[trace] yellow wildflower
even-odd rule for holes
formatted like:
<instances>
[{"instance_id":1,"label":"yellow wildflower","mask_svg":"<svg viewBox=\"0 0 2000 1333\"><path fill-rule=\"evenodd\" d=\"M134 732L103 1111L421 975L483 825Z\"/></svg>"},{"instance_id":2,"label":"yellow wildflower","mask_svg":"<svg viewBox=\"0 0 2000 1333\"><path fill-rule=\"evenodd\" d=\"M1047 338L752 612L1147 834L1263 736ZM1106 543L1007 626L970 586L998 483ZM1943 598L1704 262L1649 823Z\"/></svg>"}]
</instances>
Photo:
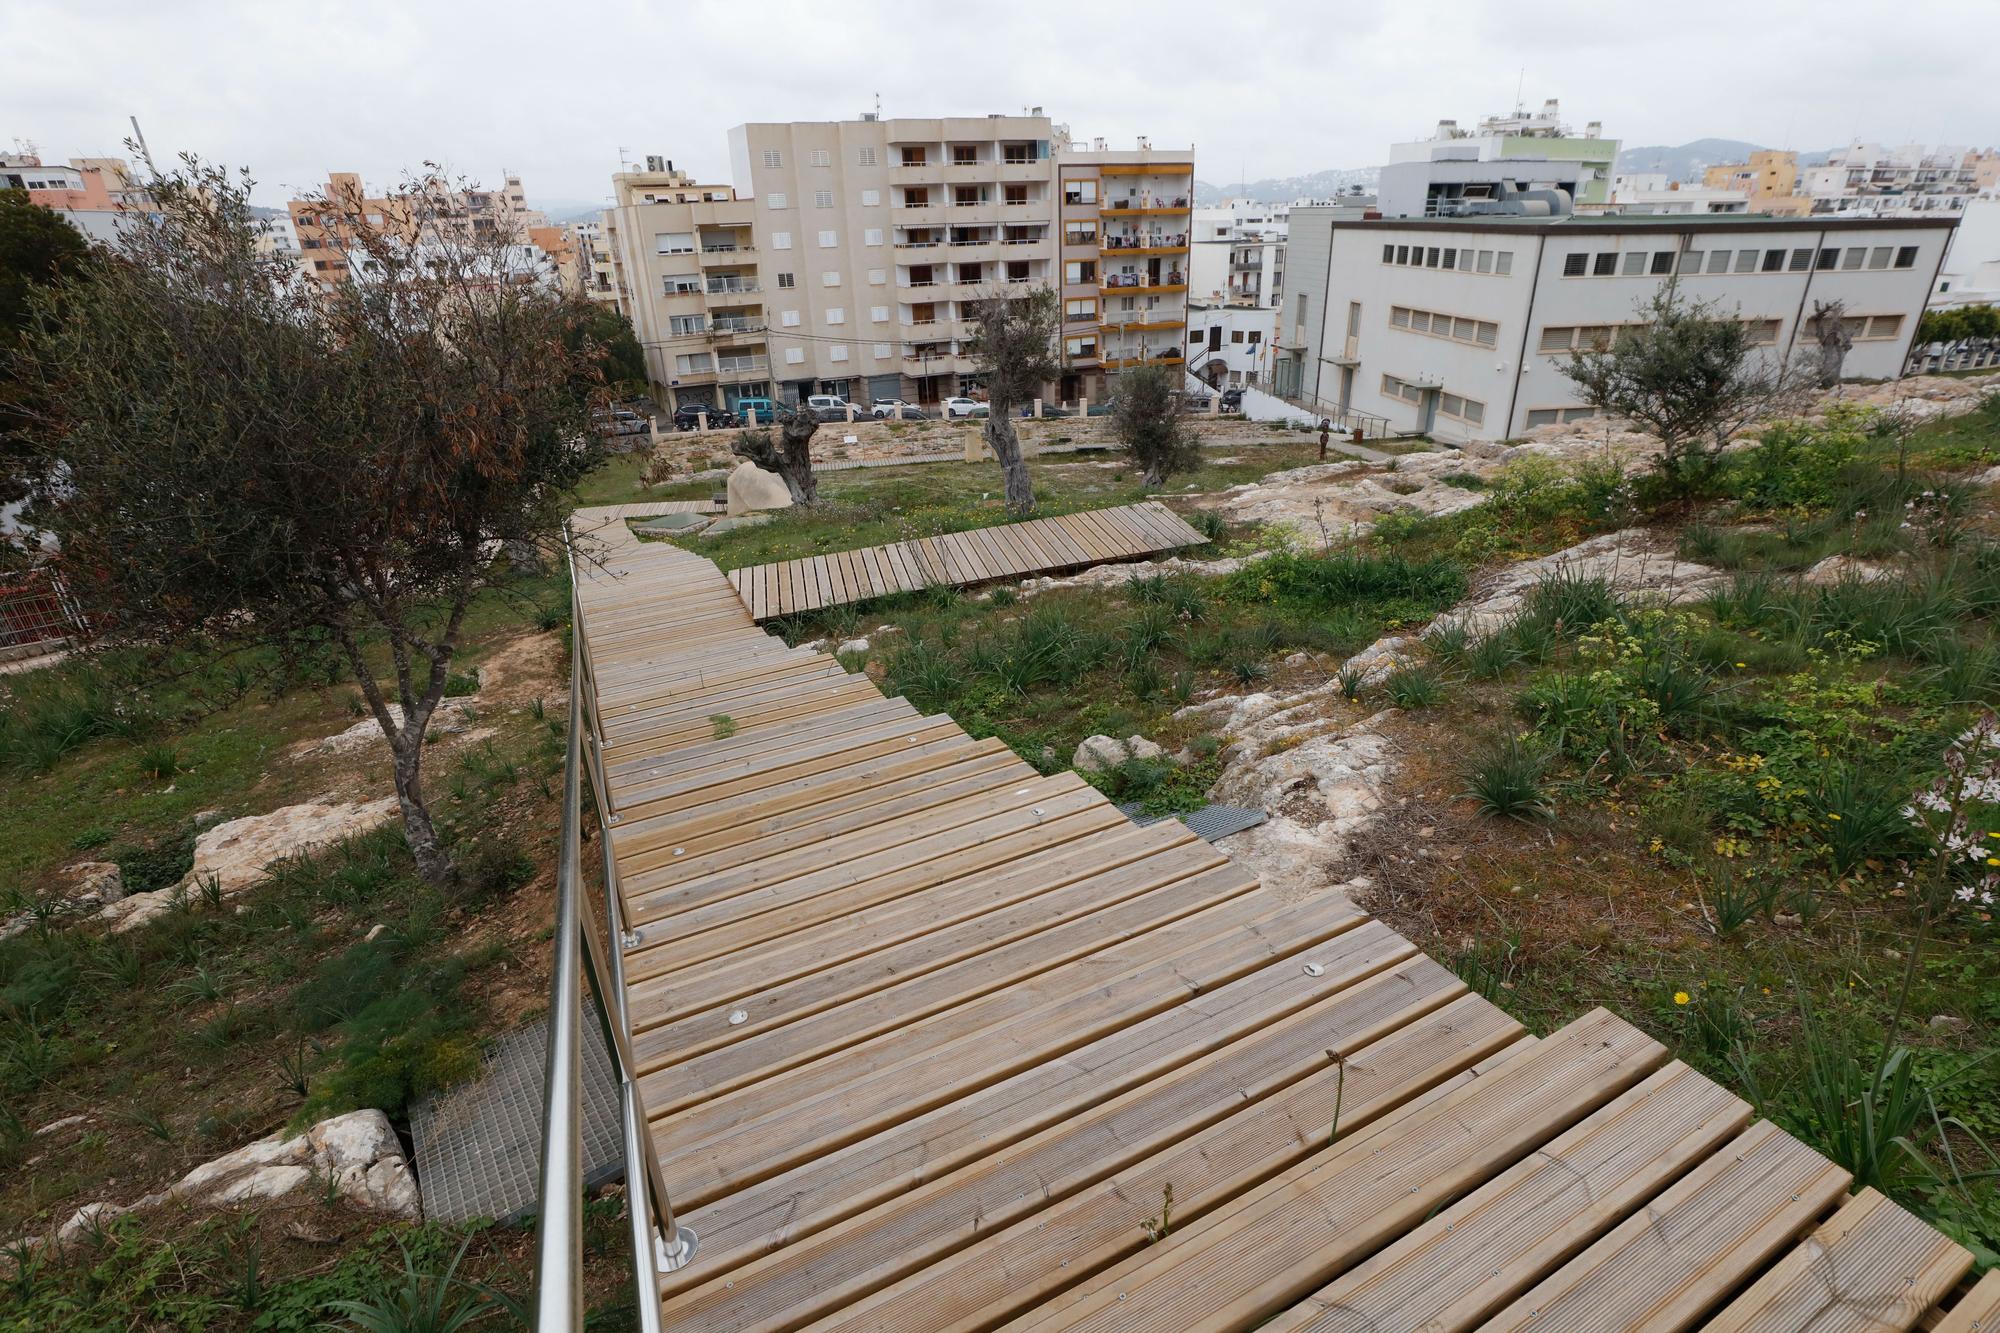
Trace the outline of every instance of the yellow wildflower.
<instances>
[{"instance_id":1,"label":"yellow wildflower","mask_svg":"<svg viewBox=\"0 0 2000 1333\"><path fill-rule=\"evenodd\" d=\"M1690 1003L1691 996L1686 991L1678 991L1673 995L1674 1003L1678 1006L1684 1006Z\"/></svg>"}]
</instances>

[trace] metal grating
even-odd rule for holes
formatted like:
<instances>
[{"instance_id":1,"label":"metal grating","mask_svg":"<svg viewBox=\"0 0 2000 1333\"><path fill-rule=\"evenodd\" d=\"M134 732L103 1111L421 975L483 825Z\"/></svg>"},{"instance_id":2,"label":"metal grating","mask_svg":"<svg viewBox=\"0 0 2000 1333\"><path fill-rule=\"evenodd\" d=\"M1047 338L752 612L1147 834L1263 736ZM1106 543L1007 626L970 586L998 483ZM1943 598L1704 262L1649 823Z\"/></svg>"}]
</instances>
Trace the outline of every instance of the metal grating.
<instances>
[{"instance_id":1,"label":"metal grating","mask_svg":"<svg viewBox=\"0 0 2000 1333\"><path fill-rule=\"evenodd\" d=\"M1268 818L1264 812L1246 808L1212 804L1195 811L1178 815L1144 814L1142 803L1130 802L1117 807L1137 826L1142 827L1177 817L1193 832L1210 842L1261 824Z\"/></svg>"},{"instance_id":2,"label":"metal grating","mask_svg":"<svg viewBox=\"0 0 2000 1333\"><path fill-rule=\"evenodd\" d=\"M456 1222L488 1217L511 1223L534 1210L538 1183L548 1028L546 1019L496 1040L481 1078L432 1096L414 1107L411 1119L417 1178L427 1220ZM587 1001L582 1020L582 1159L586 1188L597 1186L622 1175L618 1089L594 1005Z\"/></svg>"}]
</instances>

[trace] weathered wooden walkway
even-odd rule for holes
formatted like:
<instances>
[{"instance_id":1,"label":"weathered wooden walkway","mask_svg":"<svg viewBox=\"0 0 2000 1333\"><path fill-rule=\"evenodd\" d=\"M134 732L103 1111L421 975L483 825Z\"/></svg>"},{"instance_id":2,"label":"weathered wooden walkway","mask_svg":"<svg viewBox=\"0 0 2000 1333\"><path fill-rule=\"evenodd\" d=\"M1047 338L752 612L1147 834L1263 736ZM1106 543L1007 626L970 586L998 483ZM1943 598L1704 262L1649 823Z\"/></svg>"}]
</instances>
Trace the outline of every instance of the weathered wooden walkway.
<instances>
[{"instance_id":1,"label":"weathered wooden walkway","mask_svg":"<svg viewBox=\"0 0 2000 1333\"><path fill-rule=\"evenodd\" d=\"M635 1056L662 1181L702 1241L695 1262L663 1280L669 1326L683 1330L1032 1328L1378 1330L1467 1328L1856 1330L1994 1328L2000 1280L1964 1290L1969 1254L1786 1135L1627 1023L1600 1009L1539 1040L1388 928L1336 895L1286 899L1173 821L1138 829L1073 774L1043 777L1002 746L880 694L866 678L759 632L730 581L699 555L635 538L606 511L584 512L604 544L580 573L577 621L600 727L622 901L639 937L626 951Z\"/></svg>"},{"instance_id":2,"label":"weathered wooden walkway","mask_svg":"<svg viewBox=\"0 0 2000 1333\"><path fill-rule=\"evenodd\" d=\"M881 546L736 569L726 577L757 621L941 585L964 586L1144 557L1203 543L1208 539L1162 503L1149 501L1140 504L1088 511L899 542Z\"/></svg>"}]
</instances>

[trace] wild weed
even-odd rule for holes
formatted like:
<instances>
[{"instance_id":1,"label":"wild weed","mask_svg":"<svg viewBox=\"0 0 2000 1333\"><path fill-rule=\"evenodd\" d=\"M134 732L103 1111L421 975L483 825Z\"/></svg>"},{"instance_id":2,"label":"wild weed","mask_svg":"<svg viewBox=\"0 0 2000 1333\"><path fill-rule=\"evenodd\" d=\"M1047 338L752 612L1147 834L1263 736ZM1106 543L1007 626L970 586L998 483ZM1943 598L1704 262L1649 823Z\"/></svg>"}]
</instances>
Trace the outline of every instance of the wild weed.
<instances>
[{"instance_id":1,"label":"wild weed","mask_svg":"<svg viewBox=\"0 0 2000 1333\"><path fill-rule=\"evenodd\" d=\"M1490 740L1475 750L1460 771L1461 780L1466 784L1463 794L1473 800L1483 815L1527 821L1549 817L1553 812L1544 787L1549 757L1540 749L1511 734Z\"/></svg>"},{"instance_id":2,"label":"wild weed","mask_svg":"<svg viewBox=\"0 0 2000 1333\"><path fill-rule=\"evenodd\" d=\"M1383 682L1383 690L1395 707L1408 711L1428 707L1439 699L1442 693L1442 681L1435 671L1423 666L1405 666L1392 673Z\"/></svg>"}]
</instances>

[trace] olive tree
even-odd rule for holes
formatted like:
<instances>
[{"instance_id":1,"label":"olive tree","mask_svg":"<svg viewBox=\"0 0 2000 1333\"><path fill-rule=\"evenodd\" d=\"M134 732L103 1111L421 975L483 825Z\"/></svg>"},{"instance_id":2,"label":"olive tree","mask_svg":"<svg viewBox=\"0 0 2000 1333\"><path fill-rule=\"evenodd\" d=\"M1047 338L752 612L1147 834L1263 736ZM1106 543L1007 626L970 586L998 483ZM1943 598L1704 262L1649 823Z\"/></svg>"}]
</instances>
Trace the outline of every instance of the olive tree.
<instances>
[{"instance_id":1,"label":"olive tree","mask_svg":"<svg viewBox=\"0 0 2000 1333\"><path fill-rule=\"evenodd\" d=\"M1035 503L1031 479L1021 449L1015 421L1019 408L1031 402L1059 372L1055 349L1061 323L1061 301L1054 288L1038 287L1019 294L1000 292L979 301L972 315L974 331L969 350L987 391L989 413L984 423L984 438L1002 467L1006 506L1014 514L1032 513Z\"/></svg>"},{"instance_id":2,"label":"olive tree","mask_svg":"<svg viewBox=\"0 0 2000 1333\"><path fill-rule=\"evenodd\" d=\"M1818 350L1818 363L1815 381L1818 387L1829 390L1841 382L1845 358L1853 343L1852 331L1845 313L1845 301L1836 299L1829 301L1815 301L1806 327Z\"/></svg>"},{"instance_id":3,"label":"olive tree","mask_svg":"<svg viewBox=\"0 0 2000 1333\"><path fill-rule=\"evenodd\" d=\"M54 313L62 286L86 273L92 262L91 250L81 233L55 212L30 202L25 190L0 190L0 507L27 500L47 478L40 475L25 427L46 409L30 397L30 384L18 361L32 323L37 317L33 295L42 294L41 318ZM0 538L0 570L32 559L39 546L27 533Z\"/></svg>"},{"instance_id":4,"label":"olive tree","mask_svg":"<svg viewBox=\"0 0 2000 1333\"><path fill-rule=\"evenodd\" d=\"M30 339L39 400L60 406L35 424L36 447L66 482L43 516L59 538L67 582L102 634L121 642L274 649L281 660L330 649L343 659L388 743L404 828L419 871L430 883L450 883L454 869L422 792L423 745L475 598L509 577L494 554L555 539L569 487L601 458L589 415L602 392L595 345L574 336L588 309L535 280L509 236L474 233L450 205L451 189L433 175L406 184L378 226L351 200L321 200L325 212L348 219L336 245L351 277L328 283L300 273L292 260L257 253L247 178L189 160L149 186L161 212L125 237Z\"/></svg>"},{"instance_id":5,"label":"olive tree","mask_svg":"<svg viewBox=\"0 0 2000 1333\"><path fill-rule=\"evenodd\" d=\"M778 440L774 443L769 430L757 429L740 431L731 446L734 454L783 479L794 504L810 506L817 503L816 479L810 454L810 442L819 425L816 415L802 402L792 414L779 423Z\"/></svg>"},{"instance_id":6,"label":"olive tree","mask_svg":"<svg viewBox=\"0 0 2000 1333\"><path fill-rule=\"evenodd\" d=\"M1662 447L1656 466L1670 485L1684 493L1698 488L1714 476L1723 448L1748 425L1795 408L1807 390L1805 378L1780 357L1755 346L1749 325L1717 311L1713 303L1687 301L1671 283L1637 307L1641 322L1625 327L1609 348L1576 351L1561 368L1585 401L1607 415L1623 419L1655 437Z\"/></svg>"},{"instance_id":7,"label":"olive tree","mask_svg":"<svg viewBox=\"0 0 2000 1333\"><path fill-rule=\"evenodd\" d=\"M1160 487L1173 473L1191 470L1200 464L1199 437L1180 413L1174 390L1174 375L1161 365L1146 365L1119 373L1112 428L1129 457L1142 469L1145 486Z\"/></svg>"}]
</instances>

